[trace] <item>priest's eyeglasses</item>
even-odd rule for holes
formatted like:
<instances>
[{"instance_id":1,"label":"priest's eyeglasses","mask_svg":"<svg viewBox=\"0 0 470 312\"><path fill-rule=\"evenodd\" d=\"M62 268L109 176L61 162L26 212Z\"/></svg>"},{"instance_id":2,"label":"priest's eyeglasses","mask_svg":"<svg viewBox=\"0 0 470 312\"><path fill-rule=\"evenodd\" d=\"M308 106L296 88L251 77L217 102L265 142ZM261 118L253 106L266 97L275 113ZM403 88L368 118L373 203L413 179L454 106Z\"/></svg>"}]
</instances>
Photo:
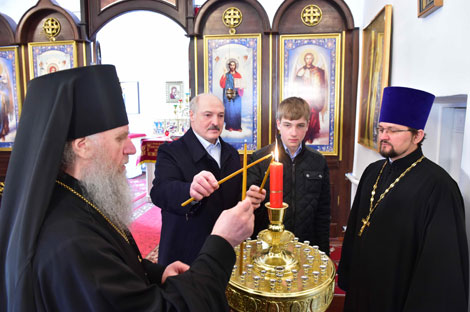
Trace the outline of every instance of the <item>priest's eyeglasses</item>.
<instances>
[{"instance_id":1,"label":"priest's eyeglasses","mask_svg":"<svg viewBox=\"0 0 470 312\"><path fill-rule=\"evenodd\" d=\"M379 134L389 133L387 134L392 135L402 132L412 131L409 129L397 129L389 127L388 128L378 127L377 130Z\"/></svg>"}]
</instances>

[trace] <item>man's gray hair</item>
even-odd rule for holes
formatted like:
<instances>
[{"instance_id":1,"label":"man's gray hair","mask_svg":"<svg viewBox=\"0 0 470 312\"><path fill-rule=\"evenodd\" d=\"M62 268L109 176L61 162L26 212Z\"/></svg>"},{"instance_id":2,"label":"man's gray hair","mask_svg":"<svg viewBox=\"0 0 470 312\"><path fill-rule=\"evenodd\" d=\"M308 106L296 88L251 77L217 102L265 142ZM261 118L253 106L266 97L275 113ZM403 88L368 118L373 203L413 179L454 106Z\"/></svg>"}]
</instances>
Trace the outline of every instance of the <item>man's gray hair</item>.
<instances>
[{"instance_id":1,"label":"man's gray hair","mask_svg":"<svg viewBox=\"0 0 470 312\"><path fill-rule=\"evenodd\" d=\"M189 107L192 112L196 112L197 108L198 108L199 100L200 95L197 96L191 99Z\"/></svg>"},{"instance_id":2,"label":"man's gray hair","mask_svg":"<svg viewBox=\"0 0 470 312\"><path fill-rule=\"evenodd\" d=\"M74 163L76 159L76 155L73 149L72 144L73 140L71 141L67 141L65 144L62 156L61 165L61 170L64 171L68 168L70 168ZM94 134L92 135L87 136L87 138L93 141L95 143L98 137L97 134Z\"/></svg>"},{"instance_id":3,"label":"man's gray hair","mask_svg":"<svg viewBox=\"0 0 470 312\"><path fill-rule=\"evenodd\" d=\"M61 164L61 168L64 172L67 168L70 168L73 164L75 162L76 156L75 152L73 151L72 144L73 141L69 141L65 143L64 150L62 156Z\"/></svg>"},{"instance_id":4,"label":"man's gray hair","mask_svg":"<svg viewBox=\"0 0 470 312\"><path fill-rule=\"evenodd\" d=\"M218 97L213 94L209 93L202 93L194 97L190 102L190 109L193 113L196 112L199 106L200 99L203 97L212 97L216 99L222 103L222 101Z\"/></svg>"}]
</instances>

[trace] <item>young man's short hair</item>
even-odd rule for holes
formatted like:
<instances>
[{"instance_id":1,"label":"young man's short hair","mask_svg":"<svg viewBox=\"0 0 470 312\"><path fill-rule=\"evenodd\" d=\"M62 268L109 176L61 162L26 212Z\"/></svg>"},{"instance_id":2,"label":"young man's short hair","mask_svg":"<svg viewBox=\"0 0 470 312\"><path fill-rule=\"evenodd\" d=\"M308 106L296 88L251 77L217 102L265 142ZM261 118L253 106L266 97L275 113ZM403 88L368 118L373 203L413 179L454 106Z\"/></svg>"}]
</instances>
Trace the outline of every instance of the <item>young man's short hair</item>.
<instances>
[{"instance_id":1,"label":"young man's short hair","mask_svg":"<svg viewBox=\"0 0 470 312\"><path fill-rule=\"evenodd\" d=\"M277 118L279 121L283 118L289 120L297 120L301 118L305 118L308 122L310 118L310 108L307 102L303 99L299 97L290 97L285 99L279 104L277 114Z\"/></svg>"}]
</instances>

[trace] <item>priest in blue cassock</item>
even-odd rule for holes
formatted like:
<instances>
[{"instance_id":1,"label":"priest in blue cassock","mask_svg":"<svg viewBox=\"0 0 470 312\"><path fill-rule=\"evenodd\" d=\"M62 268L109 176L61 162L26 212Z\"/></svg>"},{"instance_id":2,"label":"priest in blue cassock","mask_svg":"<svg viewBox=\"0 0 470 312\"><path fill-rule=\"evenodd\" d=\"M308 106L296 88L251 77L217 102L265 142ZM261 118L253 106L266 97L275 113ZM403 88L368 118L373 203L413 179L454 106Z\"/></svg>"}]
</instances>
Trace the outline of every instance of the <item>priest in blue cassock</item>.
<instances>
[{"instance_id":1,"label":"priest in blue cassock","mask_svg":"<svg viewBox=\"0 0 470 312\"><path fill-rule=\"evenodd\" d=\"M463 199L457 184L446 171L423 155L421 144L425 137L424 128L435 97L431 94L415 89L400 87L387 87L384 91L378 130L381 156L386 157L369 165L362 175L350 214L338 270L340 288L346 291L344 311L376 312L457 311L467 311L469 267L467 241L465 226Z\"/></svg>"}]
</instances>

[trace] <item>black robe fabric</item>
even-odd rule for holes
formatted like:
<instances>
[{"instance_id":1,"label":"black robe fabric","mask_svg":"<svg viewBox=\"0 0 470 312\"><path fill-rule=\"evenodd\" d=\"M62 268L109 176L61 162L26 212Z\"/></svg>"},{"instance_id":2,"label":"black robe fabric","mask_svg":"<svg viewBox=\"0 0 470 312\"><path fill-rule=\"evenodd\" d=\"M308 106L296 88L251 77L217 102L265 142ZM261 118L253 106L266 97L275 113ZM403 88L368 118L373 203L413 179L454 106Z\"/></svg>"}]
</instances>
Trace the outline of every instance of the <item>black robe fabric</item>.
<instances>
[{"instance_id":1,"label":"black robe fabric","mask_svg":"<svg viewBox=\"0 0 470 312\"><path fill-rule=\"evenodd\" d=\"M361 220L368 215L372 188L385 161L381 160L369 165L362 175L350 215L343 245L342 254L338 270L338 285L347 292L344 311L379 311L383 312L412 311L467 311L468 293L468 253L465 227L463 199L456 183L442 168L425 158L403 177L378 205L361 237L357 236L362 224ZM376 191L374 203L389 185L414 162L422 156L422 152L420 148L409 155L386 165Z\"/></svg>"},{"instance_id":2,"label":"black robe fabric","mask_svg":"<svg viewBox=\"0 0 470 312\"><path fill-rule=\"evenodd\" d=\"M233 248L223 238L210 235L196 260L188 271L180 275L168 278L164 284L159 283L165 267L142 259L135 243L129 233L130 244L99 214L82 200L58 184L54 191L49 211L38 237L38 247L32 262L34 295L36 311L224 311L228 311L225 291L235 259ZM69 176L61 176L61 180L80 192L77 181Z\"/></svg>"}]
</instances>

